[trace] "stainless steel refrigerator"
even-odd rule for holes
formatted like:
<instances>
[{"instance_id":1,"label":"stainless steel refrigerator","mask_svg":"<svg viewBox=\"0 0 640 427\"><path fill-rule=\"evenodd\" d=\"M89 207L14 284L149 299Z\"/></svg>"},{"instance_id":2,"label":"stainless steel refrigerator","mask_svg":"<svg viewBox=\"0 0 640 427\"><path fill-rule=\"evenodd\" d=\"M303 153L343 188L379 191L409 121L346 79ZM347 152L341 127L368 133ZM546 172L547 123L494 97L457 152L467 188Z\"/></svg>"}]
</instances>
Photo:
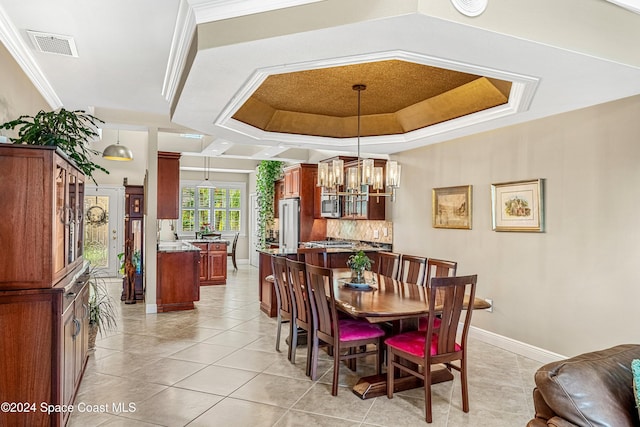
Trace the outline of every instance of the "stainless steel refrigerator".
<instances>
[{"instance_id":1,"label":"stainless steel refrigerator","mask_svg":"<svg viewBox=\"0 0 640 427\"><path fill-rule=\"evenodd\" d=\"M290 199L282 199L279 203L279 246L281 250L284 249L297 250L300 237L300 202L299 198L292 198Z\"/></svg>"}]
</instances>

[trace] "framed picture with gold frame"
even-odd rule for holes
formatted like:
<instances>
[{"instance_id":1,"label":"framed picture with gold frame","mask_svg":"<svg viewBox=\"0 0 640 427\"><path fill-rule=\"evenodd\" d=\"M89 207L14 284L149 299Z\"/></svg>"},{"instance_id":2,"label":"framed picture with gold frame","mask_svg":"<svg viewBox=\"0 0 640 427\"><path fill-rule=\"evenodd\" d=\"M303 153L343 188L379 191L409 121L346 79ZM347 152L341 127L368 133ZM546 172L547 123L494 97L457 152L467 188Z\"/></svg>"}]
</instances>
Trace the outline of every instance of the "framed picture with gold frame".
<instances>
[{"instance_id":1,"label":"framed picture with gold frame","mask_svg":"<svg viewBox=\"0 0 640 427\"><path fill-rule=\"evenodd\" d=\"M531 180L518 181L494 184L491 185L492 206L492 223L494 231L512 231L535 232L543 232L544 228L543 179L535 179Z\"/></svg>"},{"instance_id":2,"label":"framed picture with gold frame","mask_svg":"<svg viewBox=\"0 0 640 427\"><path fill-rule=\"evenodd\" d=\"M472 185L465 185L463 186L433 188L432 193L432 224L433 228L463 229L472 229Z\"/></svg>"}]
</instances>

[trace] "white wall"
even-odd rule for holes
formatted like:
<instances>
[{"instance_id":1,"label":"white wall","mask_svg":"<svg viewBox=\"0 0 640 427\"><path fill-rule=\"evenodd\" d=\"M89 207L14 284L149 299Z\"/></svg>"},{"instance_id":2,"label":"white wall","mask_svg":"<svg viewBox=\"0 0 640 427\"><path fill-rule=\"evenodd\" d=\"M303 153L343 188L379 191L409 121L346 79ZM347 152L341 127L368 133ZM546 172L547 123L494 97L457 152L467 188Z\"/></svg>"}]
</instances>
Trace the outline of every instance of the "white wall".
<instances>
[{"instance_id":1,"label":"white wall","mask_svg":"<svg viewBox=\"0 0 640 427\"><path fill-rule=\"evenodd\" d=\"M396 156L403 166L402 187L398 192L397 202L390 208L394 229L394 251L459 261L458 274L478 274L478 295L494 299L494 313L475 312L473 323L477 327L560 354L570 355L627 342L640 342L640 309L640 235L638 186L640 182L640 96L402 153ZM532 178L545 178L546 233L495 232L491 230L490 184ZM434 229L431 225L431 188L473 184L473 230Z\"/></svg>"}]
</instances>

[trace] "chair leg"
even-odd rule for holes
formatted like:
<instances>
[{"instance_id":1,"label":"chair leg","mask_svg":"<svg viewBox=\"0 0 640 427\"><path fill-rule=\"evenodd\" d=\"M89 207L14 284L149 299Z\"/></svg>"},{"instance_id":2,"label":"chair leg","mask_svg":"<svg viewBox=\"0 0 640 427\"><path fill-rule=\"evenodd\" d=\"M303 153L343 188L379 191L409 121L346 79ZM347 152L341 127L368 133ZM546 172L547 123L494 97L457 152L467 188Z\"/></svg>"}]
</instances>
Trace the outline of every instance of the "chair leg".
<instances>
[{"instance_id":1,"label":"chair leg","mask_svg":"<svg viewBox=\"0 0 640 427\"><path fill-rule=\"evenodd\" d=\"M295 365L295 360L296 352L298 337L298 329L296 323L297 322L292 321L291 324L292 324L291 328L289 348L289 359L293 365L294 363Z\"/></svg>"},{"instance_id":2,"label":"chair leg","mask_svg":"<svg viewBox=\"0 0 640 427\"><path fill-rule=\"evenodd\" d=\"M313 347L311 357L312 359L310 375L312 380L315 381L317 378L318 353L319 351L319 340L317 336L314 331L312 339Z\"/></svg>"},{"instance_id":3,"label":"chair leg","mask_svg":"<svg viewBox=\"0 0 640 427\"><path fill-rule=\"evenodd\" d=\"M307 350L306 371L306 375L309 376L311 375L311 371L312 357L313 348L312 341L312 331L310 330L308 331L307 332Z\"/></svg>"},{"instance_id":4,"label":"chair leg","mask_svg":"<svg viewBox=\"0 0 640 427\"><path fill-rule=\"evenodd\" d=\"M460 363L461 363L460 375L461 379L462 396L463 410L465 413L469 412L469 400L468 387L467 378L466 359L466 355L463 355Z\"/></svg>"},{"instance_id":5,"label":"chair leg","mask_svg":"<svg viewBox=\"0 0 640 427\"><path fill-rule=\"evenodd\" d=\"M377 352L377 359L376 363L377 375L381 375L382 371L382 367L384 360L384 347L381 339L380 338L376 344Z\"/></svg>"},{"instance_id":6,"label":"chair leg","mask_svg":"<svg viewBox=\"0 0 640 427\"><path fill-rule=\"evenodd\" d=\"M238 269L236 260L236 256L235 251L232 255L232 262L234 267L235 268L233 269L237 271Z\"/></svg>"},{"instance_id":7,"label":"chair leg","mask_svg":"<svg viewBox=\"0 0 640 427\"><path fill-rule=\"evenodd\" d=\"M429 365L424 367L424 380L425 398L425 402L426 422L431 424L432 420L432 408L431 379L431 366Z\"/></svg>"},{"instance_id":8,"label":"chair leg","mask_svg":"<svg viewBox=\"0 0 640 427\"><path fill-rule=\"evenodd\" d=\"M280 313L278 309L277 320L277 327L276 346L276 351L280 353L280 345L281 333L282 319Z\"/></svg>"},{"instance_id":9,"label":"chair leg","mask_svg":"<svg viewBox=\"0 0 640 427\"><path fill-rule=\"evenodd\" d=\"M339 349L334 347L334 370L333 374L332 393L333 396L337 396L338 392L338 383L340 363L340 353Z\"/></svg>"},{"instance_id":10,"label":"chair leg","mask_svg":"<svg viewBox=\"0 0 640 427\"><path fill-rule=\"evenodd\" d=\"M388 350L387 353L387 396L389 399L393 399L394 383L394 369L393 365L394 357L392 352Z\"/></svg>"}]
</instances>

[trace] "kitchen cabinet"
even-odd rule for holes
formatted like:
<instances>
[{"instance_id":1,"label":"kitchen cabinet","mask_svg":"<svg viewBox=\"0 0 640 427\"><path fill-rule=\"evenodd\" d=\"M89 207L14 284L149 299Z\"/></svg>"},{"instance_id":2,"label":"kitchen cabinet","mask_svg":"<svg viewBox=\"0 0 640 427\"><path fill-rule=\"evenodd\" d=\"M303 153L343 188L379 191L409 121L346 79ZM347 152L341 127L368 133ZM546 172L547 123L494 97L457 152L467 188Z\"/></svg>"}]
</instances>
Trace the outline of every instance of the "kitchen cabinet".
<instances>
[{"instance_id":1,"label":"kitchen cabinet","mask_svg":"<svg viewBox=\"0 0 640 427\"><path fill-rule=\"evenodd\" d=\"M284 199L285 191L285 182L284 178L281 179L274 182L274 218L279 218L279 201Z\"/></svg>"},{"instance_id":2,"label":"kitchen cabinet","mask_svg":"<svg viewBox=\"0 0 640 427\"><path fill-rule=\"evenodd\" d=\"M319 212L319 194L316 188L316 184L317 164L298 164L284 169L284 198L300 197L300 241L320 240L326 238L326 220L318 217L320 216L315 213Z\"/></svg>"},{"instance_id":3,"label":"kitchen cabinet","mask_svg":"<svg viewBox=\"0 0 640 427\"><path fill-rule=\"evenodd\" d=\"M179 172L180 162L180 153L168 152L158 152L158 190L157 219L179 219L179 214L180 170Z\"/></svg>"},{"instance_id":4,"label":"kitchen cabinet","mask_svg":"<svg viewBox=\"0 0 640 427\"><path fill-rule=\"evenodd\" d=\"M5 220L0 223L0 241L5 249L0 260L0 325L11 325L0 329L0 348L5 350L0 365L0 402L32 402L38 405L43 402L53 405L72 403L81 380L88 354L88 264L83 262L84 188L85 177L65 155L54 147L0 144L0 214ZM35 411L26 413L0 412L0 425L24 426L39 425L64 426L68 413L45 413L38 407Z\"/></svg>"},{"instance_id":5,"label":"kitchen cabinet","mask_svg":"<svg viewBox=\"0 0 640 427\"><path fill-rule=\"evenodd\" d=\"M284 198L300 197L301 191L301 175L302 165L295 165L284 170Z\"/></svg>"},{"instance_id":6,"label":"kitchen cabinet","mask_svg":"<svg viewBox=\"0 0 640 427\"><path fill-rule=\"evenodd\" d=\"M130 302L143 301L145 292L143 282L143 274L144 268L143 264L144 256L143 250L144 234L144 186L134 185L127 185L125 188L125 223L124 230L125 246L124 259L130 259L135 269L133 277L134 284L132 295L127 295L128 281L126 274L123 280L123 288L121 300Z\"/></svg>"},{"instance_id":7,"label":"kitchen cabinet","mask_svg":"<svg viewBox=\"0 0 640 427\"><path fill-rule=\"evenodd\" d=\"M227 241L223 242L197 242L192 244L200 249L200 260L199 275L200 285L213 285L226 284L227 274Z\"/></svg>"},{"instance_id":8,"label":"kitchen cabinet","mask_svg":"<svg viewBox=\"0 0 640 427\"><path fill-rule=\"evenodd\" d=\"M84 213L83 215L84 176L61 152L52 147L1 144L0 149L0 214L5 220L0 222L0 240L5 250L0 258L0 290L50 288L82 264Z\"/></svg>"},{"instance_id":9,"label":"kitchen cabinet","mask_svg":"<svg viewBox=\"0 0 640 427\"><path fill-rule=\"evenodd\" d=\"M200 273L200 255L198 250L172 250L164 251L160 248L157 254L157 306L158 312L164 312L180 310L188 310L195 308L194 301L199 301Z\"/></svg>"}]
</instances>

